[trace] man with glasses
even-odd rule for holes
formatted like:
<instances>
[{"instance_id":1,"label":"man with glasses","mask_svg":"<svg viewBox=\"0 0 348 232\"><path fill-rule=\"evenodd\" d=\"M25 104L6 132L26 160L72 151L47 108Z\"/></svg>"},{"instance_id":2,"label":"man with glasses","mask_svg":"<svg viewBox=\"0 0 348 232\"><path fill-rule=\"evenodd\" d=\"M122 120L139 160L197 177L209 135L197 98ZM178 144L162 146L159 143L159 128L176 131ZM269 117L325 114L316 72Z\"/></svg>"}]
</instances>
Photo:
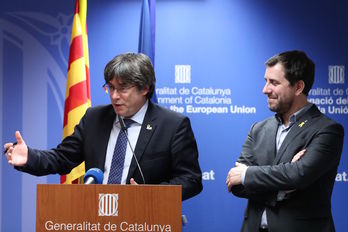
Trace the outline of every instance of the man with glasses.
<instances>
[{"instance_id":1,"label":"man with glasses","mask_svg":"<svg viewBox=\"0 0 348 232\"><path fill-rule=\"evenodd\" d=\"M105 85L110 96L111 104L103 106L93 107L88 109L71 136L66 137L55 149L47 150L39 150L27 147L19 132L16 132L17 144L8 143L4 145L9 163L19 170L38 176L58 173L62 175L68 173L75 167L84 161L86 169L95 168L101 169L104 173L103 184L161 184L182 185L182 200L188 199L199 193L202 189L202 175L198 160L198 152L196 142L189 119L184 116L164 108L152 102L151 98L155 89L155 76L153 67L149 57L143 54L126 53L116 56L106 66L104 72Z\"/></svg>"}]
</instances>

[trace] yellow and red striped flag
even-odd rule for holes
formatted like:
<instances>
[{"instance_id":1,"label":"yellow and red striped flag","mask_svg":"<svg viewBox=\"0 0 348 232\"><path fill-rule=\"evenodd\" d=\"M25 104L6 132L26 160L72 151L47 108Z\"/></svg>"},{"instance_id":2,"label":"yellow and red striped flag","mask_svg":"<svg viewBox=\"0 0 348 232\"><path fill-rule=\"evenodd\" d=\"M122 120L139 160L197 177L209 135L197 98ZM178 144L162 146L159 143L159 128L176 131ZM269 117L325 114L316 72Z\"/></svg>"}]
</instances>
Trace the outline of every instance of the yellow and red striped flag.
<instances>
[{"instance_id":1,"label":"yellow and red striped flag","mask_svg":"<svg viewBox=\"0 0 348 232\"><path fill-rule=\"evenodd\" d=\"M87 108L91 106L90 91L89 68L88 43L86 24L87 0L75 0L75 8L72 29L69 57L65 103L63 129L63 139L73 133L74 128L80 121L80 120L85 113ZM71 184L72 183L82 183L82 178L85 172L85 166L83 162L82 164L72 170L69 174L61 176L61 183Z\"/></svg>"}]
</instances>

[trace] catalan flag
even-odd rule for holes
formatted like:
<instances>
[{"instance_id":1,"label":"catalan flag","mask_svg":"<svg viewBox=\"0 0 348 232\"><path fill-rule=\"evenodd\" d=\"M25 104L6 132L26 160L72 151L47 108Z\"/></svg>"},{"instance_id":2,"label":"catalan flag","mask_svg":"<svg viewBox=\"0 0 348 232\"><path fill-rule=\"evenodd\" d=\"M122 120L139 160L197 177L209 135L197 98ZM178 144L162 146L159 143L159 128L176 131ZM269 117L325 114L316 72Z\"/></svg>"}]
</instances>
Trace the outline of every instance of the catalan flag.
<instances>
[{"instance_id":1,"label":"catalan flag","mask_svg":"<svg viewBox=\"0 0 348 232\"><path fill-rule=\"evenodd\" d=\"M87 0L75 0L75 8L72 29L69 57L65 103L63 129L63 139L73 133L74 128L80 121L80 120L85 113L87 108L91 106L90 93L89 67L88 44L86 24ZM85 172L85 166L83 162L82 164L75 168L67 175L61 176L61 183L71 184L72 183L82 183L83 176Z\"/></svg>"},{"instance_id":2,"label":"catalan flag","mask_svg":"<svg viewBox=\"0 0 348 232\"><path fill-rule=\"evenodd\" d=\"M141 53L146 54L151 60L153 65L155 65L155 7L156 1L154 0L143 0L141 13L140 24L139 39L138 48L138 52ZM157 97L155 93L154 92L152 99L153 101L157 103Z\"/></svg>"}]
</instances>

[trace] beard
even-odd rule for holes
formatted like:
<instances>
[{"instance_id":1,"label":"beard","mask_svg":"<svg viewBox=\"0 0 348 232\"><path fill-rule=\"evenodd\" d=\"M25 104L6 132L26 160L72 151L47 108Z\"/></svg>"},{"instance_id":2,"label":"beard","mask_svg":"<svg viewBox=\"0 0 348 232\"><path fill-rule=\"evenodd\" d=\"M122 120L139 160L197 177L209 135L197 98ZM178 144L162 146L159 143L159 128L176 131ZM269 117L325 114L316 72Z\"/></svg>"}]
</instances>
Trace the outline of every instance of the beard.
<instances>
[{"instance_id":1,"label":"beard","mask_svg":"<svg viewBox=\"0 0 348 232\"><path fill-rule=\"evenodd\" d=\"M268 107L271 111L276 113L279 114L284 114L288 112L291 108L293 104L293 100L291 99L290 99L287 101L277 99L275 103L271 104L268 99ZM273 101L276 99L272 99Z\"/></svg>"}]
</instances>

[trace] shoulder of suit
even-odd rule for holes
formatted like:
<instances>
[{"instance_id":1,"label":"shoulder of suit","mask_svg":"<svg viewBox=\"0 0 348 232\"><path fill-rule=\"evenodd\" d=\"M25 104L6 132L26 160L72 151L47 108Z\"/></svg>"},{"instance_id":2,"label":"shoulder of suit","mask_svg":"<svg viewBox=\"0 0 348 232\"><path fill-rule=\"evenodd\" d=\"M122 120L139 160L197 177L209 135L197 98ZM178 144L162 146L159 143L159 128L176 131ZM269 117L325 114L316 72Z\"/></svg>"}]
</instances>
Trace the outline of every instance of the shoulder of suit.
<instances>
[{"instance_id":1,"label":"shoulder of suit","mask_svg":"<svg viewBox=\"0 0 348 232\"><path fill-rule=\"evenodd\" d=\"M344 127L340 123L336 121L324 114L321 114L317 123L320 124L320 129L330 128L336 132L342 134L344 134Z\"/></svg>"},{"instance_id":2,"label":"shoulder of suit","mask_svg":"<svg viewBox=\"0 0 348 232\"><path fill-rule=\"evenodd\" d=\"M324 125L335 125L339 127L342 127L342 125L338 122L334 120L325 114L321 112L315 104L314 103L311 109L311 115L315 121L316 117L321 125L321 127L324 127Z\"/></svg>"}]
</instances>

